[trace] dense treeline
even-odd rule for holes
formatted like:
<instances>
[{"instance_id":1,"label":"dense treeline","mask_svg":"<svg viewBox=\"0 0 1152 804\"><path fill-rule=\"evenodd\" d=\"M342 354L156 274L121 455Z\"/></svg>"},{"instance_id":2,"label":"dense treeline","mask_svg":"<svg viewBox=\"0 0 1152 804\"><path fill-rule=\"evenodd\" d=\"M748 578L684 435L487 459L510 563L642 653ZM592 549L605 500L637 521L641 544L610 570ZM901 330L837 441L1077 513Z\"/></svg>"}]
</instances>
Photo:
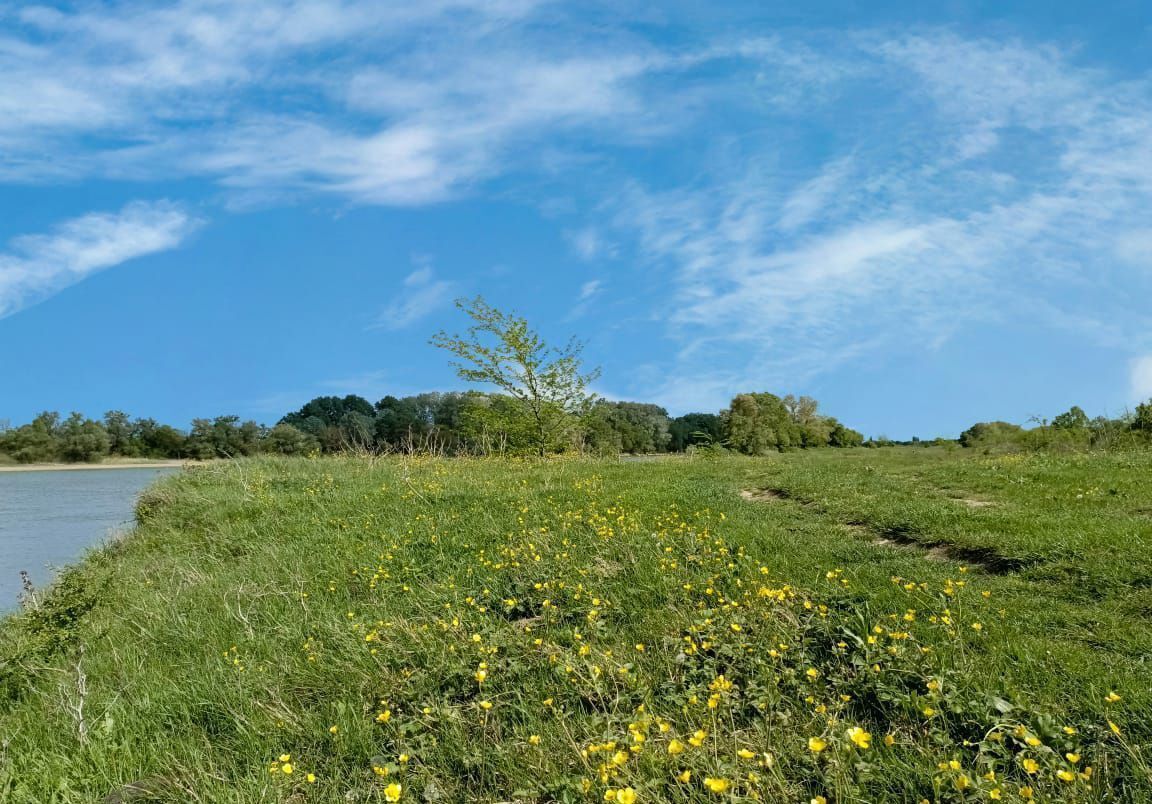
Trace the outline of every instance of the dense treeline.
<instances>
[{"instance_id":1,"label":"dense treeline","mask_svg":"<svg viewBox=\"0 0 1152 804\"><path fill-rule=\"evenodd\" d=\"M19 463L96 462L109 458L178 459L199 460L269 454L432 452L442 454L524 454L536 451L536 436L521 404L510 395L468 391L424 393L405 397L386 396L374 404L357 395L318 397L285 416L272 428L234 416L195 419L187 432L146 418L133 419L122 411L109 411L99 421L75 412L65 419L55 412L43 412L27 425L0 429L0 459ZM751 455L793 448L860 445L863 436L818 413L815 399L757 393L737 395L728 409L718 413L693 413L673 418L659 405L636 402L598 400L581 416L572 419L551 445L549 452L581 452L604 455L682 452L700 448L731 449Z\"/></svg>"},{"instance_id":2,"label":"dense treeline","mask_svg":"<svg viewBox=\"0 0 1152 804\"><path fill-rule=\"evenodd\" d=\"M437 333L430 342L450 355L459 378L500 390L417 394L405 397L386 396L374 404L357 395L317 397L284 417L272 428L233 416L194 420L187 432L147 419L132 419L122 411L109 411L99 422L74 412L67 419L48 411L19 428L0 427L0 462L95 462L111 456L124 458L215 459L270 453L288 455L320 453L552 454L574 452L604 455L729 450L753 456L794 449L894 445L886 438L864 440L862 434L819 412L815 398L759 392L739 394L719 413L695 412L672 419L663 407L648 403L599 399L587 389L599 375L599 369L585 370L581 361L582 344L574 340L559 348L548 345L524 318L496 309L480 298L457 300L457 306L472 322L464 334ZM1031 429L1003 422L979 423L965 431L958 440L962 446L987 450L1113 448L1152 444L1152 404L1151 400L1119 419L1089 418L1078 406ZM956 443L937 438L930 444Z\"/></svg>"},{"instance_id":3,"label":"dense treeline","mask_svg":"<svg viewBox=\"0 0 1152 804\"><path fill-rule=\"evenodd\" d=\"M1020 425L1001 421L977 423L962 433L959 440L962 446L988 452L1005 451L1069 451L1087 449L1113 450L1152 446L1152 399L1115 418L1100 416L1091 419L1078 405L1050 420L1043 419L1035 420L1035 426L1027 429Z\"/></svg>"},{"instance_id":4,"label":"dense treeline","mask_svg":"<svg viewBox=\"0 0 1152 804\"><path fill-rule=\"evenodd\" d=\"M55 412L43 412L27 424L13 428L0 424L0 462L35 463L70 462L99 462L109 457L147 459L185 459L200 460L245 456L267 453L306 454L318 449L318 444L303 432L286 425L269 428L252 421L241 421L237 416L220 416L213 419L194 419L187 432L147 417L134 419L122 411L110 411L100 420L89 419L76 412L65 419Z\"/></svg>"},{"instance_id":5,"label":"dense treeline","mask_svg":"<svg viewBox=\"0 0 1152 804\"><path fill-rule=\"evenodd\" d=\"M817 412L817 401L807 397L777 397L771 394L745 394L736 397L729 408L719 413L691 413L672 419L663 407L649 403L597 400L582 415L573 417L551 446L550 452L580 451L598 454L683 452L694 448L731 448L751 455L789 448L828 446L852 446L862 444L862 435ZM452 454L528 453L534 451L537 443L531 420L520 402L509 395L469 391L382 398L374 406L359 396L319 397L281 419L281 426L289 425L312 437L326 453L353 449L380 452L438 452Z\"/></svg>"},{"instance_id":6,"label":"dense treeline","mask_svg":"<svg viewBox=\"0 0 1152 804\"><path fill-rule=\"evenodd\" d=\"M374 404L357 395L317 397L270 427L234 416L194 419L188 431L112 410L96 421L76 412L67 417L47 411L19 428L0 425L0 463L98 462L107 458L176 459L202 460L269 454L295 455L344 453L528 454L536 449L529 422L516 400L506 395L468 391L423 393L404 397L386 396ZM885 438L867 439L830 416L820 414L816 399L762 393L738 394L726 409L717 413L697 412L671 418L663 407L650 403L598 400L570 426L549 451L605 455L679 453L703 449L761 455L784 450L832 447L957 444L951 440L897 442ZM963 447L988 452L1134 448L1152 446L1152 405L1150 401L1117 418L1090 417L1079 407L1029 428L1002 421L977 423L963 432L957 442Z\"/></svg>"}]
</instances>

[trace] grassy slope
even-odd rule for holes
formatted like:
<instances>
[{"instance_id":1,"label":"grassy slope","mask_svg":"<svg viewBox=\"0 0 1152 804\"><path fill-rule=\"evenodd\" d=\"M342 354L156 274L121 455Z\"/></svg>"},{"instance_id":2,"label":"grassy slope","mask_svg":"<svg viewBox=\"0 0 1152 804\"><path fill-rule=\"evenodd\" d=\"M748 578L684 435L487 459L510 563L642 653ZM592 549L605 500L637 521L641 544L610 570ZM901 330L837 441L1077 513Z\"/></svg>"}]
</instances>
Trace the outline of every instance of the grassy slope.
<instances>
[{"instance_id":1,"label":"grassy slope","mask_svg":"<svg viewBox=\"0 0 1152 804\"><path fill-rule=\"evenodd\" d=\"M912 450L815 453L760 460L593 463L262 461L210 466L165 482L146 500L144 523L132 539L91 557L38 612L0 626L0 800L17 802L89 802L138 780L154 800L221 802L386 801L400 784L403 800L603 800L606 791L633 788L640 801L805 800L821 794L834 801L1019 799L1022 785L1044 800L1150 800L1147 659L1152 653L1149 590L1152 493L1149 456L982 460ZM873 543L885 532L909 541L963 545L1020 561L1023 570L997 575ZM777 488L792 498L751 504L738 496L744 488ZM848 738L853 726L872 734L866 750ZM972 509L949 496L993 500L994 506ZM726 793L710 792L706 777L729 783ZM809 749L810 736L828 743L818 754ZM688 740L698 729L708 732L699 748ZM669 755L672 739L687 750Z\"/></svg>"}]
</instances>

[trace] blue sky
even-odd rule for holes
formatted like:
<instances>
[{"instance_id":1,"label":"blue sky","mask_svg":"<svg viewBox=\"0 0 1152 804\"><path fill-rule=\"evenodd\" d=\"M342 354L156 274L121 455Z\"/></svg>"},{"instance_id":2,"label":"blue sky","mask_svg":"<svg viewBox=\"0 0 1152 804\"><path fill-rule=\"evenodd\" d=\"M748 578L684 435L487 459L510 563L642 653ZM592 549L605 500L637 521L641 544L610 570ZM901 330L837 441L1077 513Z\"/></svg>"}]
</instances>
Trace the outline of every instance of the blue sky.
<instances>
[{"instance_id":1,"label":"blue sky","mask_svg":"<svg viewBox=\"0 0 1152 804\"><path fill-rule=\"evenodd\" d=\"M429 0L416 4L357 0L5 3L0 20L0 417L20 423L44 408L99 414L113 407L183 425L192 417L230 413L270 422L319 393L398 394L460 387L443 357L426 344L431 332L461 325L451 299L481 292L495 305L519 310L556 340L578 334L604 372L596 390L608 397L660 402L673 413L718 409L740 390L812 394L827 410L872 436L953 435L975 420L1053 415L1076 403L1092 413L1115 413L1152 394L1152 15L1147 2L729 3Z\"/></svg>"}]
</instances>

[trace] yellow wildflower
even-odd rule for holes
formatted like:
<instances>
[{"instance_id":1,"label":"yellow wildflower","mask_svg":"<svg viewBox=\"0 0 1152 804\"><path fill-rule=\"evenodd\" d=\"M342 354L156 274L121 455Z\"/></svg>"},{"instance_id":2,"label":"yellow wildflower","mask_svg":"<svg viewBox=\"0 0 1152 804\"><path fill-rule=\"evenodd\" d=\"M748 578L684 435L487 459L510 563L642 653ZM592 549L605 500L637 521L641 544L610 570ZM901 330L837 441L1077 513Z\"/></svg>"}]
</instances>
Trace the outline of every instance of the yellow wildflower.
<instances>
[{"instance_id":1,"label":"yellow wildflower","mask_svg":"<svg viewBox=\"0 0 1152 804\"><path fill-rule=\"evenodd\" d=\"M847 735L852 742L860 749L868 749L870 746L871 734L860 727L852 727L847 730Z\"/></svg>"},{"instance_id":2,"label":"yellow wildflower","mask_svg":"<svg viewBox=\"0 0 1152 804\"><path fill-rule=\"evenodd\" d=\"M819 753L827 747L826 741L819 737L810 737L808 740L808 746L809 750L815 753Z\"/></svg>"},{"instance_id":3,"label":"yellow wildflower","mask_svg":"<svg viewBox=\"0 0 1152 804\"><path fill-rule=\"evenodd\" d=\"M398 783L393 782L386 787L384 791L385 800L389 802L397 802L400 800L402 792L402 785Z\"/></svg>"},{"instance_id":4,"label":"yellow wildflower","mask_svg":"<svg viewBox=\"0 0 1152 804\"><path fill-rule=\"evenodd\" d=\"M726 779L720 778L706 777L704 781L705 787L711 792L715 794L722 794L728 791L731 783Z\"/></svg>"}]
</instances>

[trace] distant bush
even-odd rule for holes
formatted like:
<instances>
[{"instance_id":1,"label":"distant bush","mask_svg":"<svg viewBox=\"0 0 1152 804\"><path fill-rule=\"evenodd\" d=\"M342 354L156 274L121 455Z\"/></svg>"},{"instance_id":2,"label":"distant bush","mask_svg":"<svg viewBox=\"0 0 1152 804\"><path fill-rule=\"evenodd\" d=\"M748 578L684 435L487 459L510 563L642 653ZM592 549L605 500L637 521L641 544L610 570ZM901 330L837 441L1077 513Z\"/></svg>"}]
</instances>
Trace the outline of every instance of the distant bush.
<instances>
[{"instance_id":1,"label":"distant bush","mask_svg":"<svg viewBox=\"0 0 1152 804\"><path fill-rule=\"evenodd\" d=\"M1115 418L1101 416L1091 419L1078 405L1048 421L1040 420L1036 427L1027 429L1019 425L1001 421L977 423L961 434L959 443L966 448L980 449L986 452L1071 452L1089 450L1120 450L1152 447L1152 401L1137 406L1136 412Z\"/></svg>"},{"instance_id":2,"label":"distant bush","mask_svg":"<svg viewBox=\"0 0 1152 804\"><path fill-rule=\"evenodd\" d=\"M758 455L798 448L859 446L863 441L863 435L844 426L834 418L818 413L818 402L810 397L789 395L781 398L769 392L738 394L727 409L720 414L720 423L724 441L729 447L744 454Z\"/></svg>"}]
</instances>

